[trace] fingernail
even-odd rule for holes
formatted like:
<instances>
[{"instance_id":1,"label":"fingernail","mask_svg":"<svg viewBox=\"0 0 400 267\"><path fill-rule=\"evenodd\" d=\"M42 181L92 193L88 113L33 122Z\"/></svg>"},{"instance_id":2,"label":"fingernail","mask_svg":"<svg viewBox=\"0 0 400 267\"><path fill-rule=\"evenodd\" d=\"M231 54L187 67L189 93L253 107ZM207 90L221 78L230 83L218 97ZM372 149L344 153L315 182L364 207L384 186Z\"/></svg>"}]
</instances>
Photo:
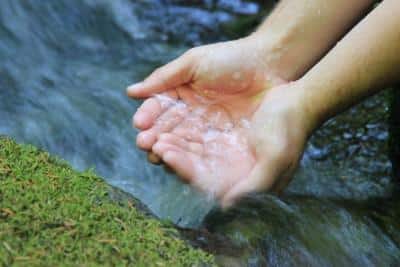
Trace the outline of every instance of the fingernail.
<instances>
[{"instance_id":1,"label":"fingernail","mask_svg":"<svg viewBox=\"0 0 400 267\"><path fill-rule=\"evenodd\" d=\"M155 139L153 134L149 132L140 132L137 136L137 146L142 149L146 150L150 150L152 146L155 142Z\"/></svg>"},{"instance_id":2,"label":"fingernail","mask_svg":"<svg viewBox=\"0 0 400 267\"><path fill-rule=\"evenodd\" d=\"M131 85L127 88L127 92L130 93L134 93L138 90L137 89L141 87L142 83L141 81L140 83L138 83Z\"/></svg>"}]
</instances>

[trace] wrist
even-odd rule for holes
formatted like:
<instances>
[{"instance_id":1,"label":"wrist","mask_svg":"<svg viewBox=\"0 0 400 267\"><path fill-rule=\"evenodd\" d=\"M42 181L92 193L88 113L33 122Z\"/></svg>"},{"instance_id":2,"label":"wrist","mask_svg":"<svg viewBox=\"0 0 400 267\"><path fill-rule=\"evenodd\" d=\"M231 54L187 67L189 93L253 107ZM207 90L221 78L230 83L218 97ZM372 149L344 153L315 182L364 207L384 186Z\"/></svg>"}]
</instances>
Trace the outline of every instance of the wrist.
<instances>
[{"instance_id":1,"label":"wrist","mask_svg":"<svg viewBox=\"0 0 400 267\"><path fill-rule=\"evenodd\" d=\"M318 110L308 99L308 93L305 89L300 80L281 85L268 90L259 108L259 116L263 118L281 118L289 124L292 128L292 133L295 133L303 138L307 139L322 123Z\"/></svg>"},{"instance_id":2,"label":"wrist","mask_svg":"<svg viewBox=\"0 0 400 267\"><path fill-rule=\"evenodd\" d=\"M251 50L259 54L259 57L262 61L266 69L277 76L286 81L294 81L301 77L307 70L308 66L305 64L307 55L299 52L300 51L299 46L294 37L290 32L280 31L282 32L275 32L271 30L268 32L262 31L257 31L245 38Z\"/></svg>"},{"instance_id":3,"label":"wrist","mask_svg":"<svg viewBox=\"0 0 400 267\"><path fill-rule=\"evenodd\" d=\"M307 83L307 82L303 77L295 82L295 84L292 89L297 92L298 97L298 101L301 112L304 114L306 127L310 135L330 118L330 109L331 103L324 98L323 90L319 90L317 87Z\"/></svg>"}]
</instances>

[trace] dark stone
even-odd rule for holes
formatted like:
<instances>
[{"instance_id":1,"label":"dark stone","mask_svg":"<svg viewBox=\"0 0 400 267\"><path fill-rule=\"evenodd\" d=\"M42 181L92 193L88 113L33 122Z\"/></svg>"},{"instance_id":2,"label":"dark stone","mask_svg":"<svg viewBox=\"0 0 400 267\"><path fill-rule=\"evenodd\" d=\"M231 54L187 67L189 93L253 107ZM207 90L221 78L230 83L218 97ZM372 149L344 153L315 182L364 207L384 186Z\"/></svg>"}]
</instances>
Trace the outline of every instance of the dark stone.
<instances>
[{"instance_id":1,"label":"dark stone","mask_svg":"<svg viewBox=\"0 0 400 267\"><path fill-rule=\"evenodd\" d=\"M390 157L392 162L393 170L393 174L395 178L400 180L400 90L400 86L394 90L393 90L391 99L390 114L389 121L390 127L389 126L390 135L390 141L389 145L390 153Z\"/></svg>"}]
</instances>

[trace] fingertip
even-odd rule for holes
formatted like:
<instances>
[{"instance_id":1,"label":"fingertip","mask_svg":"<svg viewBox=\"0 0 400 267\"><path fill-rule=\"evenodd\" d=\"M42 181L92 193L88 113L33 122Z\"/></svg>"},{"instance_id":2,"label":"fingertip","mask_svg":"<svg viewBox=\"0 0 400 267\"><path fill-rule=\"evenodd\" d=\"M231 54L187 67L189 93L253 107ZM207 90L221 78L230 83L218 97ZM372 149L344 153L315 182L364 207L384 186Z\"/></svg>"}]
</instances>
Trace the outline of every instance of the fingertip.
<instances>
[{"instance_id":1,"label":"fingertip","mask_svg":"<svg viewBox=\"0 0 400 267\"><path fill-rule=\"evenodd\" d=\"M140 129L143 127L139 127L143 124L143 120L140 114L136 113L135 112L135 116L134 114L132 120L133 127Z\"/></svg>"},{"instance_id":2,"label":"fingertip","mask_svg":"<svg viewBox=\"0 0 400 267\"><path fill-rule=\"evenodd\" d=\"M149 152L147 156L148 161L151 163L156 165L160 165L162 162L162 161L161 157L160 157L154 153L153 152Z\"/></svg>"},{"instance_id":3,"label":"fingertip","mask_svg":"<svg viewBox=\"0 0 400 267\"><path fill-rule=\"evenodd\" d=\"M240 192L237 187L233 187L221 197L219 203L222 210L224 211L228 210L233 207L240 198L248 192Z\"/></svg>"},{"instance_id":4,"label":"fingertip","mask_svg":"<svg viewBox=\"0 0 400 267\"><path fill-rule=\"evenodd\" d=\"M148 132L142 132L138 134L136 139L136 143L139 148L145 150L150 150L151 148L155 142L156 141L154 135Z\"/></svg>"},{"instance_id":5,"label":"fingertip","mask_svg":"<svg viewBox=\"0 0 400 267\"><path fill-rule=\"evenodd\" d=\"M150 98L145 101L142 104L138 109L135 114L133 118L133 126L142 130L146 130L153 126L155 122L160 115L163 111L163 110L158 100L154 98Z\"/></svg>"},{"instance_id":6,"label":"fingertip","mask_svg":"<svg viewBox=\"0 0 400 267\"><path fill-rule=\"evenodd\" d=\"M234 199L225 199L225 198L221 200L220 205L221 209L224 211L226 211L233 207L235 203Z\"/></svg>"},{"instance_id":7,"label":"fingertip","mask_svg":"<svg viewBox=\"0 0 400 267\"><path fill-rule=\"evenodd\" d=\"M143 83L141 82L134 84L127 87L126 92L129 97L134 97L132 98L140 97L140 90L143 86Z\"/></svg>"},{"instance_id":8,"label":"fingertip","mask_svg":"<svg viewBox=\"0 0 400 267\"><path fill-rule=\"evenodd\" d=\"M139 129L143 130L147 128L146 126L147 126L145 117L141 114L140 113L136 113L133 117L133 121L132 119L133 125L134 127Z\"/></svg>"}]
</instances>

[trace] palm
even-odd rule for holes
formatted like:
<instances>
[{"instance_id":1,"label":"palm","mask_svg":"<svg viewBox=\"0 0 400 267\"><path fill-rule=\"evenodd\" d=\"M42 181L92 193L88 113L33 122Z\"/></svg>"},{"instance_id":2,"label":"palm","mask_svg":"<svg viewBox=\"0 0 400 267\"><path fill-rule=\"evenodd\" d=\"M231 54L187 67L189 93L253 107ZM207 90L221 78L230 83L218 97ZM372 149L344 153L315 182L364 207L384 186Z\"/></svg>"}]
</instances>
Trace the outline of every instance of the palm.
<instances>
[{"instance_id":1,"label":"palm","mask_svg":"<svg viewBox=\"0 0 400 267\"><path fill-rule=\"evenodd\" d=\"M179 101L174 103L174 106L178 106L185 114L184 119L173 129L168 133L164 133L160 135L156 144L152 147L152 151L160 157L172 168L178 173L180 177L201 190L209 193L214 197L220 198L233 186L248 176L255 163L255 158L252 150L247 141L247 131L250 124L244 119L235 120L227 109L215 104L209 104L201 97L197 96L198 101L190 105L186 105ZM159 119L156 124L165 124L165 120Z\"/></svg>"},{"instance_id":2,"label":"palm","mask_svg":"<svg viewBox=\"0 0 400 267\"><path fill-rule=\"evenodd\" d=\"M260 104L255 107L255 112L249 115L250 119L235 119L226 109L215 103L211 105L201 97L197 96L198 101L191 104L185 104L181 100L172 102L182 110L185 115L179 125L167 133L161 134L152 150L178 173L180 177L201 190L221 200L222 204L226 206L247 193L256 191L267 190L281 191L285 188L291 177L301 156L308 134L308 120L301 108L297 96L298 90L286 85L268 91Z\"/></svg>"}]
</instances>

